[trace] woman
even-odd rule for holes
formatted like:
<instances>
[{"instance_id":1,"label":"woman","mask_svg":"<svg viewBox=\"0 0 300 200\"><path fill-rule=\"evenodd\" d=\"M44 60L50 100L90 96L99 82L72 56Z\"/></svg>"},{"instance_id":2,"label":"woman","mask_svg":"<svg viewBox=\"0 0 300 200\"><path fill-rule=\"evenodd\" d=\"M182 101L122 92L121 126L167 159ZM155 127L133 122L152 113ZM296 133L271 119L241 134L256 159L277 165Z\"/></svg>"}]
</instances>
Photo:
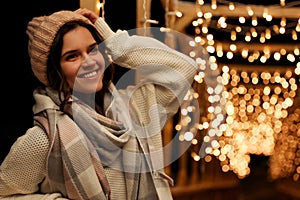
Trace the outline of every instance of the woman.
<instances>
[{"instance_id":1,"label":"woman","mask_svg":"<svg viewBox=\"0 0 300 200\"><path fill-rule=\"evenodd\" d=\"M169 118L176 113L181 101L189 88L197 69L196 63L190 58L172 49L152 38L140 36L131 36L125 31L113 32L101 17L86 9L79 9L75 11L60 11L48 16L35 17L28 23L27 32L29 39L28 49L33 72L44 86L36 89L33 94L36 102L33 108L35 125L15 142L0 168L0 198L7 199L122 199L173 199L169 187L173 181L163 172L163 148L161 140L161 129ZM117 89L112 82L113 67L108 62L113 62L130 70L135 69L143 78L141 82L134 86L130 86L125 89Z\"/></svg>"}]
</instances>

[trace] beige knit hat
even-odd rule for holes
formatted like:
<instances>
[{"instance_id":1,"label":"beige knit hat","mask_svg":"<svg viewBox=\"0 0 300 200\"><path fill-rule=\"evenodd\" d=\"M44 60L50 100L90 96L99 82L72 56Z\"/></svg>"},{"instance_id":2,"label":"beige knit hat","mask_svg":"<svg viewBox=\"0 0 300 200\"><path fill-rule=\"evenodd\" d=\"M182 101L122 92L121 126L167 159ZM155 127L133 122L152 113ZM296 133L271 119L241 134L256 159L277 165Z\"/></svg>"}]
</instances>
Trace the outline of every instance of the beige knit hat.
<instances>
[{"instance_id":1,"label":"beige knit hat","mask_svg":"<svg viewBox=\"0 0 300 200\"><path fill-rule=\"evenodd\" d=\"M85 17L72 11L64 10L63 11L59 11L47 16L34 17L28 24L26 32L29 37L28 50L29 55L32 69L34 74L43 84L48 85L47 72L47 61L50 49L51 46L57 32L64 23L74 20L83 20L91 24L91 22Z\"/></svg>"}]
</instances>

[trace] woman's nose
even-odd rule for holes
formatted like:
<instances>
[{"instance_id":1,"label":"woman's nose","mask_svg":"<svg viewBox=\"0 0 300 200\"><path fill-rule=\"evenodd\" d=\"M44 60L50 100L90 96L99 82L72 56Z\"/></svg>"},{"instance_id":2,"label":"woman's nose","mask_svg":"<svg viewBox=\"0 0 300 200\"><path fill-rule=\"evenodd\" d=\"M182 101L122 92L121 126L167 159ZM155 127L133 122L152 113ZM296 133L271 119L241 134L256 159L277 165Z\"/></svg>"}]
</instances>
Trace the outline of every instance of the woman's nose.
<instances>
[{"instance_id":1,"label":"woman's nose","mask_svg":"<svg viewBox=\"0 0 300 200\"><path fill-rule=\"evenodd\" d=\"M91 58L92 57L87 54L83 57L82 66L85 67L91 66L95 64L95 61Z\"/></svg>"}]
</instances>

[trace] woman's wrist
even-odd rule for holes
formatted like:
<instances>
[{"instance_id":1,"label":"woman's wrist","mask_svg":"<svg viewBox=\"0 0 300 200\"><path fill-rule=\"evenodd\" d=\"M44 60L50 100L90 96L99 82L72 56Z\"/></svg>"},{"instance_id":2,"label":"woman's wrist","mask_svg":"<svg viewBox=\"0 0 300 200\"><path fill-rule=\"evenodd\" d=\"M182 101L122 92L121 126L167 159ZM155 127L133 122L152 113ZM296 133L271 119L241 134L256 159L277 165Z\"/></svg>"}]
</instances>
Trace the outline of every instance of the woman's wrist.
<instances>
[{"instance_id":1,"label":"woman's wrist","mask_svg":"<svg viewBox=\"0 0 300 200\"><path fill-rule=\"evenodd\" d=\"M96 21L94 25L95 25L96 28L103 40L105 40L110 37L110 36L114 34L114 33L109 26L102 17L99 17Z\"/></svg>"}]
</instances>

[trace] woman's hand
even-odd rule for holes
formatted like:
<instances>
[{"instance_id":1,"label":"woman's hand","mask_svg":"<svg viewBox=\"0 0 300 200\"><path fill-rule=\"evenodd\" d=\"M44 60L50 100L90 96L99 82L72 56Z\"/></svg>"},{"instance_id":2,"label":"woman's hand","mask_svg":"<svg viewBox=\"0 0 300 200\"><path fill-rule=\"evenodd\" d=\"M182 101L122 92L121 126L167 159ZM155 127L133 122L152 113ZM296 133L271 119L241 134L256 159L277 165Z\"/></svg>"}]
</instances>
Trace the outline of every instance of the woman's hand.
<instances>
[{"instance_id":1,"label":"woman's hand","mask_svg":"<svg viewBox=\"0 0 300 200\"><path fill-rule=\"evenodd\" d=\"M88 9L84 8L80 8L74 11L74 12L82 15L89 19L93 24L94 24L99 17L96 13Z\"/></svg>"}]
</instances>

